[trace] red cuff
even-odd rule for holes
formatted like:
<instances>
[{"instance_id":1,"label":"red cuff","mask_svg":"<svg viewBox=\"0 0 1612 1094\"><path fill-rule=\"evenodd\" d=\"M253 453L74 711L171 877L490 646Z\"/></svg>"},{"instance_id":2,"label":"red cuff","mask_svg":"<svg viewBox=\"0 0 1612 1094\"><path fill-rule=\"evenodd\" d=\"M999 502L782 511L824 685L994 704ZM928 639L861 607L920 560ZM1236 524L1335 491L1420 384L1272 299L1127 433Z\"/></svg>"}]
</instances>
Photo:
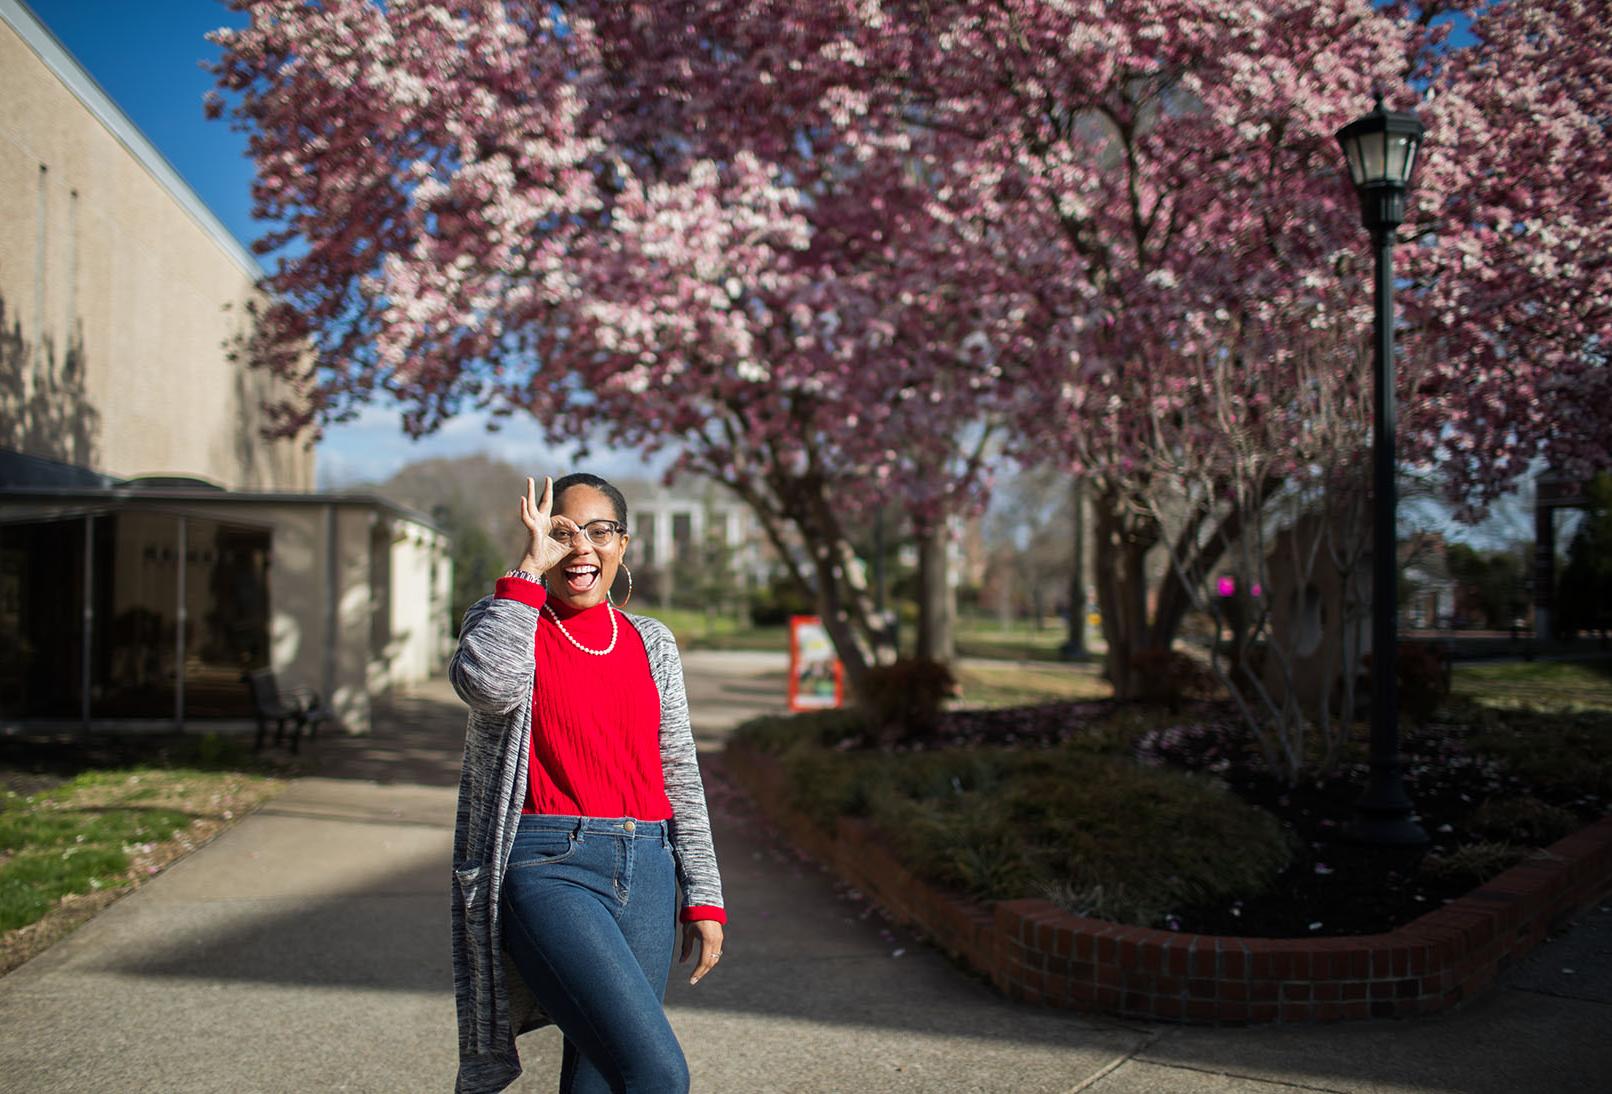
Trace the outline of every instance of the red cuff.
<instances>
[{"instance_id":1,"label":"red cuff","mask_svg":"<svg viewBox=\"0 0 1612 1094\"><path fill-rule=\"evenodd\" d=\"M520 578L507 576L499 579L495 585L495 597L517 600L537 610L541 609L546 601L546 589L543 585Z\"/></svg>"},{"instance_id":2,"label":"red cuff","mask_svg":"<svg viewBox=\"0 0 1612 1094\"><path fill-rule=\"evenodd\" d=\"M724 908L720 906L700 905L685 907L681 914L681 919L684 923L705 920L714 921L721 924L726 925L727 919Z\"/></svg>"}]
</instances>

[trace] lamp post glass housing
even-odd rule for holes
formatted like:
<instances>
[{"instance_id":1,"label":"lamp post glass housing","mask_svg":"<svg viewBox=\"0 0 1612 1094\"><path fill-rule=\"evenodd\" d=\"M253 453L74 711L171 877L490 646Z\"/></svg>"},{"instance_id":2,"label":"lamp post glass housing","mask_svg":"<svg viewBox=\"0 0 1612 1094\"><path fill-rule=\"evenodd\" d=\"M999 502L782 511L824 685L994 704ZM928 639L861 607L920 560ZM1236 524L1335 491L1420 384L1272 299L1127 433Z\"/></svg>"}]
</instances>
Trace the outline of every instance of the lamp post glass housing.
<instances>
[{"instance_id":1,"label":"lamp post glass housing","mask_svg":"<svg viewBox=\"0 0 1612 1094\"><path fill-rule=\"evenodd\" d=\"M1339 130L1337 136L1348 163L1351 177L1361 201L1364 225L1373 230L1397 227L1403 220L1404 194L1416 161L1424 129L1414 114L1386 111L1379 96L1373 111Z\"/></svg>"},{"instance_id":2,"label":"lamp post glass housing","mask_svg":"<svg viewBox=\"0 0 1612 1094\"><path fill-rule=\"evenodd\" d=\"M1426 843L1426 833L1414 819L1413 807L1405 791L1399 749L1397 689L1397 494L1395 472L1394 330L1392 252L1398 225L1403 221L1405 193L1424 131L1414 114L1386 111L1379 95L1374 111L1337 131L1361 205L1363 223L1371 232L1375 257L1375 348L1373 366L1373 554L1371 727L1369 784L1356 806L1351 835L1362 842L1405 845Z\"/></svg>"}]
</instances>

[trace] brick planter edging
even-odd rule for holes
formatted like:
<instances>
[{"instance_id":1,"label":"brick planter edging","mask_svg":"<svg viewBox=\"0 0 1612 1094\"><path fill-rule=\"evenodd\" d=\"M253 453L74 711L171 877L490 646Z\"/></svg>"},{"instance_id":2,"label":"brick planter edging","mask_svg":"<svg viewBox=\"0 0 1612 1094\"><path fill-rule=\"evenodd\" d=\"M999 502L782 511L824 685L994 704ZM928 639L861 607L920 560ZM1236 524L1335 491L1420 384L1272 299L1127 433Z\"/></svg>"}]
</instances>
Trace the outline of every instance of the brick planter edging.
<instances>
[{"instance_id":1,"label":"brick planter edging","mask_svg":"<svg viewBox=\"0 0 1612 1094\"><path fill-rule=\"evenodd\" d=\"M944 950L985 975L1005 994L1028 1002L1136 1018L1219 1024L1314 1022L1430 1014L1449 1008L1490 986L1509 963L1532 949L1556 923L1612 888L1612 816L1604 817L1524 861L1476 890L1387 934L1310 939L1271 939L1187 934L1114 924L1067 913L1047 900L1025 899L982 905L950 895L917 878L884 848L876 830L866 822L839 817L831 834L791 806L790 786L778 761L745 745L729 744L723 755L723 766L795 845L880 904L893 919L919 928Z\"/></svg>"}]
</instances>

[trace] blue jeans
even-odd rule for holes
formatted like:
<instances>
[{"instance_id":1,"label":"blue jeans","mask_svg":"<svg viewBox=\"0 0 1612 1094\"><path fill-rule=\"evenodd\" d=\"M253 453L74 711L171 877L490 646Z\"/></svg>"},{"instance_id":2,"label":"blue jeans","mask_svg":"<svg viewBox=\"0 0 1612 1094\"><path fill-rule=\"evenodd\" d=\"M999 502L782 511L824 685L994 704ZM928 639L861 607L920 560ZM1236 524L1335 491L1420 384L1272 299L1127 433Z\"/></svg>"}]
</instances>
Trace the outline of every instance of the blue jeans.
<instances>
[{"instance_id":1,"label":"blue jeans","mask_svg":"<svg viewBox=\"0 0 1612 1094\"><path fill-rule=\"evenodd\" d=\"M534 996L565 1036L559 1091L563 1094L613 1093L681 1094L689 1089L687 1063L662 1006L677 937L675 868L666 822L530 814L522 815L504 880L505 946Z\"/></svg>"}]
</instances>

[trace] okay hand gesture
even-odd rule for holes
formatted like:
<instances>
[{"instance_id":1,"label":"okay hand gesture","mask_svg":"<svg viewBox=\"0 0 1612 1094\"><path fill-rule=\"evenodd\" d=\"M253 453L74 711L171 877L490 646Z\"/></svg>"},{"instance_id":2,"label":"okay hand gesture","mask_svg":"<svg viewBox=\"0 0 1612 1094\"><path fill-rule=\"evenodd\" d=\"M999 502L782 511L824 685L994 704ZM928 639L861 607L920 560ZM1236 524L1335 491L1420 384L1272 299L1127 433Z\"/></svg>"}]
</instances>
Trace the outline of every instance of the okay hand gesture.
<instances>
[{"instance_id":1,"label":"okay hand gesture","mask_svg":"<svg viewBox=\"0 0 1612 1094\"><path fill-rule=\"evenodd\" d=\"M557 526L578 532L577 526L567 516L552 516L553 498L553 480L546 476L541 501L536 496L535 480L531 477L526 478L526 494L520 498L520 518L527 532L527 547L520 569L542 575L557 565L571 553L571 548L551 538L551 531Z\"/></svg>"}]
</instances>

